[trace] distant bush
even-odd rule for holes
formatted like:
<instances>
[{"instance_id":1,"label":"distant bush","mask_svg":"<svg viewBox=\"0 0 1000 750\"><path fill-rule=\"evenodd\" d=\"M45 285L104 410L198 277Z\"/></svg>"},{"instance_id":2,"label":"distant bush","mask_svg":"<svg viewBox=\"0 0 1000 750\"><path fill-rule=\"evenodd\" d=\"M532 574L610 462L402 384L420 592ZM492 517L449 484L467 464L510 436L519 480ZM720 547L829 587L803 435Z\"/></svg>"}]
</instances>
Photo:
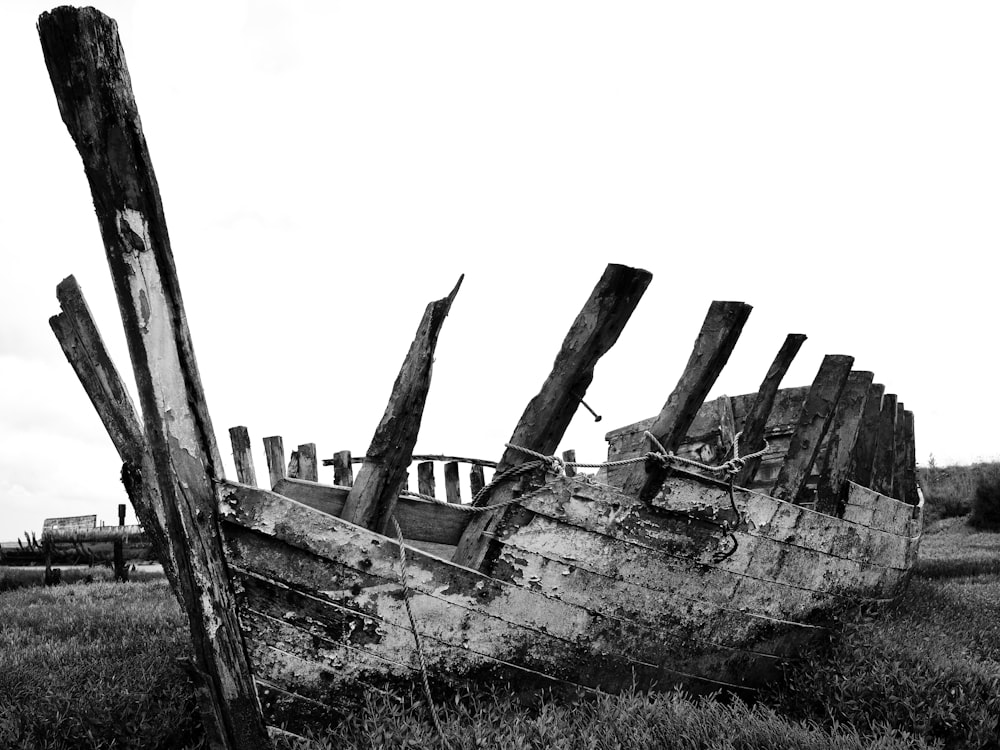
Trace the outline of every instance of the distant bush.
<instances>
[{"instance_id":1,"label":"distant bush","mask_svg":"<svg viewBox=\"0 0 1000 750\"><path fill-rule=\"evenodd\" d=\"M1000 531L1000 475L993 474L982 478L976 487L969 524L977 529L993 531Z\"/></svg>"},{"instance_id":2,"label":"distant bush","mask_svg":"<svg viewBox=\"0 0 1000 750\"><path fill-rule=\"evenodd\" d=\"M930 522L946 518L967 516L973 511L974 499L978 487L985 482L1000 482L1000 463L990 462L981 462L966 466L927 467L918 470L919 481L925 498L925 521Z\"/></svg>"}]
</instances>

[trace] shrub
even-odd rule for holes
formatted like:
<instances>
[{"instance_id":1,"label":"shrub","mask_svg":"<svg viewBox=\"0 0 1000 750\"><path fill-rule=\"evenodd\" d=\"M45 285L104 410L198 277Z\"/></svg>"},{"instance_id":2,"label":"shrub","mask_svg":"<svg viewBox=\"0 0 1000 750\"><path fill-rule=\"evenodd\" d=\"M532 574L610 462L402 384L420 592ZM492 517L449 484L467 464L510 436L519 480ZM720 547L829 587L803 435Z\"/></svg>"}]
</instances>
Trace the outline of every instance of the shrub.
<instances>
[{"instance_id":1,"label":"shrub","mask_svg":"<svg viewBox=\"0 0 1000 750\"><path fill-rule=\"evenodd\" d=\"M976 487L969 524L977 529L996 531L1000 530L1000 476L993 474L982 477Z\"/></svg>"}]
</instances>

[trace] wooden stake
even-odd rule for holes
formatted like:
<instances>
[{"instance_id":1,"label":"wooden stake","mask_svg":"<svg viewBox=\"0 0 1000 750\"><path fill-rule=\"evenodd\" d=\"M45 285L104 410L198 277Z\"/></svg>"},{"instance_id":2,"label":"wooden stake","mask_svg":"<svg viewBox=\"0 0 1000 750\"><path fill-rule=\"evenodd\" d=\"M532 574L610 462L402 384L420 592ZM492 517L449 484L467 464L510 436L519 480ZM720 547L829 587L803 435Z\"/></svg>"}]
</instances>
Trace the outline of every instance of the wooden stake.
<instances>
[{"instance_id":1,"label":"wooden stake","mask_svg":"<svg viewBox=\"0 0 1000 750\"><path fill-rule=\"evenodd\" d=\"M873 373L861 371L850 372L846 385L836 408L827 443L826 455L817 488L817 510L832 515L842 515L851 458L857 438L873 378Z\"/></svg>"},{"instance_id":2,"label":"wooden stake","mask_svg":"<svg viewBox=\"0 0 1000 750\"><path fill-rule=\"evenodd\" d=\"M569 330L551 370L540 391L529 403L514 430L509 443L548 455L555 451L593 378L596 363L613 346L642 296L652 277L648 271L610 263ZM500 520L491 513L480 513L469 523L452 559L457 563L478 569L485 558L489 537L483 535ZM495 470L499 474L532 459L521 451L508 448ZM505 482L485 498L485 504L494 504L511 498L516 488L515 482Z\"/></svg>"},{"instance_id":3,"label":"wooden stake","mask_svg":"<svg viewBox=\"0 0 1000 750\"><path fill-rule=\"evenodd\" d=\"M281 436L270 436L263 439L270 484L272 488L276 486L280 480L286 476L286 469L283 445L283 440Z\"/></svg>"},{"instance_id":4,"label":"wooden stake","mask_svg":"<svg viewBox=\"0 0 1000 750\"><path fill-rule=\"evenodd\" d=\"M776 498L790 502L797 502L805 489L824 438L832 422L837 404L846 385L853 363L853 357L842 355L826 355L823 360L806 399L782 466L770 494Z\"/></svg>"},{"instance_id":5,"label":"wooden stake","mask_svg":"<svg viewBox=\"0 0 1000 750\"><path fill-rule=\"evenodd\" d=\"M335 476L334 481L336 485L349 487L353 486L353 470L351 453L348 449L334 453L334 472Z\"/></svg>"},{"instance_id":6,"label":"wooden stake","mask_svg":"<svg viewBox=\"0 0 1000 750\"><path fill-rule=\"evenodd\" d=\"M315 442L314 443L300 444L297 451L298 457L298 478L309 481L318 482L318 468Z\"/></svg>"},{"instance_id":7,"label":"wooden stake","mask_svg":"<svg viewBox=\"0 0 1000 750\"><path fill-rule=\"evenodd\" d=\"M144 415L146 436L166 509L166 529L176 559L198 666L207 676L214 714L203 718L223 747L244 750L270 747L236 614L235 596L226 571L217 520L213 479L222 478L221 460L204 397L156 183L115 23L95 9L62 7L40 16L38 28L50 77L62 117L80 152L90 186L120 307Z\"/></svg>"},{"instance_id":8,"label":"wooden stake","mask_svg":"<svg viewBox=\"0 0 1000 750\"><path fill-rule=\"evenodd\" d=\"M405 476L417 438L431 379L434 352L441 327L463 280L463 275L449 295L428 305L396 380L383 417L375 432L361 468L347 500L342 517L349 522L385 533L390 531L390 520L400 484Z\"/></svg>"},{"instance_id":9,"label":"wooden stake","mask_svg":"<svg viewBox=\"0 0 1000 750\"><path fill-rule=\"evenodd\" d=\"M894 462L897 396L893 394L885 394L882 401L875 455L872 471L871 489L884 495L891 496L893 489L892 483Z\"/></svg>"},{"instance_id":10,"label":"wooden stake","mask_svg":"<svg viewBox=\"0 0 1000 750\"><path fill-rule=\"evenodd\" d=\"M744 421L740 442L740 455L749 455L764 448L768 418L771 413L780 384L791 364L807 337L803 334L792 333L787 335L783 343L763 380L753 403ZM734 482L743 487L749 487L755 478L761 462L760 457L748 460Z\"/></svg>"},{"instance_id":11,"label":"wooden stake","mask_svg":"<svg viewBox=\"0 0 1000 750\"><path fill-rule=\"evenodd\" d=\"M241 484L256 487L257 485L248 430L245 426L237 426L229 429L229 431L238 480Z\"/></svg>"},{"instance_id":12,"label":"wooden stake","mask_svg":"<svg viewBox=\"0 0 1000 750\"><path fill-rule=\"evenodd\" d=\"M447 462L444 467L445 486L446 498L449 503L461 504L461 494L460 487L459 466L457 462Z\"/></svg>"},{"instance_id":13,"label":"wooden stake","mask_svg":"<svg viewBox=\"0 0 1000 750\"><path fill-rule=\"evenodd\" d=\"M740 302L727 302L713 301L696 340L684 372L649 431L669 453L678 448L703 402L728 360L752 309L750 305ZM669 471L657 462L649 461L645 465L636 463L627 468L624 478L623 489L626 493L637 494L639 498L648 501L656 497ZM649 439L644 438L645 450L651 451L656 449Z\"/></svg>"},{"instance_id":14,"label":"wooden stake","mask_svg":"<svg viewBox=\"0 0 1000 750\"><path fill-rule=\"evenodd\" d=\"M875 383L870 387L859 431L852 454L849 475L849 479L859 485L870 488L875 457L879 427L881 406L885 390L884 385Z\"/></svg>"},{"instance_id":15,"label":"wooden stake","mask_svg":"<svg viewBox=\"0 0 1000 750\"><path fill-rule=\"evenodd\" d=\"M123 463L122 480L137 516L150 538L154 553L161 564L175 594L181 600L181 590L176 577L176 562L165 532L166 514L151 455L147 448L147 442L133 403L119 372L109 354L79 285L72 275L58 284L56 292L62 313L51 318L49 323L59 343L99 416Z\"/></svg>"},{"instance_id":16,"label":"wooden stake","mask_svg":"<svg viewBox=\"0 0 1000 750\"><path fill-rule=\"evenodd\" d=\"M893 497L902 501L906 502L906 490L905 486L907 469L907 441L905 429L905 410L903 402L897 402L897 406L894 436L893 465Z\"/></svg>"}]
</instances>

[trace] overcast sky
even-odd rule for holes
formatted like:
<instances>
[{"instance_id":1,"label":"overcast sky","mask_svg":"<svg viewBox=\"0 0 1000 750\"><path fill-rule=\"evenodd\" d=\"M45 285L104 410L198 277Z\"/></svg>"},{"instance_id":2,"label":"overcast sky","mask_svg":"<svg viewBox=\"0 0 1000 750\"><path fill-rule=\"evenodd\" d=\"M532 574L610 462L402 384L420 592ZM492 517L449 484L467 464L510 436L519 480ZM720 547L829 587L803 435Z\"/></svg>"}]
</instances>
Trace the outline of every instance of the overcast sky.
<instances>
[{"instance_id":1,"label":"overcast sky","mask_svg":"<svg viewBox=\"0 0 1000 750\"><path fill-rule=\"evenodd\" d=\"M755 309L713 395L754 392L787 332L810 336L784 384L807 385L826 353L851 354L915 412L918 461L944 463L997 459L996 299L1000 168L1000 7L995 3L718 3L534 2L493 3L103 2L98 6L117 20L160 188L207 396L221 448L231 467L227 427L246 424L257 451L258 475L266 475L260 438L280 433L287 448L315 441L323 458L342 448L364 453L426 302L446 295L462 272L467 277L441 334L418 451L498 458L526 402L537 392L570 323L609 261L647 268L654 280L616 347L601 361L587 399L604 418L598 425L581 409L562 446L593 462L605 456L605 431L655 414L675 384L711 299L746 300ZM47 325L60 279L76 274L117 364L131 382L129 359L82 163L60 119L34 27L47 2L9 0L0 4L3 122L0 209L4 262L0 283L0 540L41 528L44 517L93 513L112 523L123 496L117 455Z\"/></svg>"}]
</instances>

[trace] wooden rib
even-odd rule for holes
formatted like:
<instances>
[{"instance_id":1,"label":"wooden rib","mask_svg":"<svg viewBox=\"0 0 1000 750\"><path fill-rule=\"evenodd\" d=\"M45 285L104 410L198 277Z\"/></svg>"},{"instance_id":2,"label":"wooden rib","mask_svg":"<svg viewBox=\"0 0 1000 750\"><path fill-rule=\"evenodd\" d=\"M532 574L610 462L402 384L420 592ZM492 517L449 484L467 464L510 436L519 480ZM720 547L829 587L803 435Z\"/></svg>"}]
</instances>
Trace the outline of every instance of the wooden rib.
<instances>
[{"instance_id":1,"label":"wooden rib","mask_svg":"<svg viewBox=\"0 0 1000 750\"><path fill-rule=\"evenodd\" d=\"M780 384L791 364L807 337L803 334L790 333L786 337L779 351L766 374L743 424L740 440L740 455L749 455L764 448L768 417L771 413ZM735 480L737 485L747 487L754 481L761 462L760 457L748 460Z\"/></svg>"},{"instance_id":2,"label":"wooden rib","mask_svg":"<svg viewBox=\"0 0 1000 750\"><path fill-rule=\"evenodd\" d=\"M423 495L435 497L436 487L434 472L434 462L430 461L426 461L418 464L418 492Z\"/></svg>"},{"instance_id":3,"label":"wooden rib","mask_svg":"<svg viewBox=\"0 0 1000 750\"><path fill-rule=\"evenodd\" d=\"M285 475L290 478L300 478L299 467L300 469L299 454L297 449L291 452Z\"/></svg>"},{"instance_id":4,"label":"wooden rib","mask_svg":"<svg viewBox=\"0 0 1000 750\"><path fill-rule=\"evenodd\" d=\"M882 401L878 430L877 440L870 487L881 494L891 497L892 491L893 467L894 461L897 396L893 394L885 394Z\"/></svg>"},{"instance_id":5,"label":"wooden rib","mask_svg":"<svg viewBox=\"0 0 1000 750\"><path fill-rule=\"evenodd\" d=\"M470 488L471 498L475 498L476 496L486 485L484 467L481 465L472 465L470 468Z\"/></svg>"},{"instance_id":6,"label":"wooden rib","mask_svg":"<svg viewBox=\"0 0 1000 750\"><path fill-rule=\"evenodd\" d=\"M858 435L851 458L849 477L851 481L865 487L871 487L872 474L877 444L881 406L885 390L884 385L875 383L870 388L866 400L865 410L862 419Z\"/></svg>"},{"instance_id":7,"label":"wooden rib","mask_svg":"<svg viewBox=\"0 0 1000 750\"><path fill-rule=\"evenodd\" d=\"M461 504L461 496L459 470L459 466L457 462L449 462L444 465L445 488L445 495L447 502Z\"/></svg>"},{"instance_id":8,"label":"wooden rib","mask_svg":"<svg viewBox=\"0 0 1000 750\"><path fill-rule=\"evenodd\" d=\"M807 396L783 463L770 494L776 498L792 502L798 502L808 482L822 443L833 419L837 404L847 382L853 362L853 357L842 355L826 355Z\"/></svg>"},{"instance_id":9,"label":"wooden rib","mask_svg":"<svg viewBox=\"0 0 1000 750\"><path fill-rule=\"evenodd\" d=\"M434 352L441 327L463 280L463 275L448 296L427 305L416 334L397 377L382 419L376 430L345 506L344 519L357 525L387 533L399 487L405 476L417 438L431 379Z\"/></svg>"},{"instance_id":10,"label":"wooden rib","mask_svg":"<svg viewBox=\"0 0 1000 750\"><path fill-rule=\"evenodd\" d=\"M893 468L893 491L892 496L902 501L906 502L905 496L906 466L907 459L906 450L905 419L905 410L903 402L898 402L897 405L894 435Z\"/></svg>"},{"instance_id":11,"label":"wooden rib","mask_svg":"<svg viewBox=\"0 0 1000 750\"><path fill-rule=\"evenodd\" d=\"M284 455L283 440L281 436L270 436L263 439L266 459L268 467L270 484L272 488L287 474Z\"/></svg>"},{"instance_id":12,"label":"wooden rib","mask_svg":"<svg viewBox=\"0 0 1000 750\"><path fill-rule=\"evenodd\" d=\"M256 478L252 455L250 440L247 427L243 426L237 426L229 429L229 431L238 480L240 483L252 486L257 486Z\"/></svg>"},{"instance_id":13,"label":"wooden rib","mask_svg":"<svg viewBox=\"0 0 1000 750\"><path fill-rule=\"evenodd\" d=\"M115 23L95 9L61 7L39 17L38 28L47 67L62 117L84 162L125 328L144 416L146 436L166 509L166 529L177 562L198 668L207 675L215 714L203 717L211 732L216 728L223 746L242 749L270 747L237 618L235 596L226 572L217 521L214 479L223 477L221 460L195 359L159 194Z\"/></svg>"},{"instance_id":14,"label":"wooden rib","mask_svg":"<svg viewBox=\"0 0 1000 750\"><path fill-rule=\"evenodd\" d=\"M550 456L557 448L592 380L597 362L614 345L652 278L648 271L615 264L609 264L572 325L564 340L550 372L538 394L529 402L513 432L510 443ZM491 513L482 513L469 524L453 559L458 564L476 568L484 561L489 539L484 535L496 521ZM531 457L508 447L497 466L497 474L522 464ZM511 498L519 483L505 482L484 499L486 504L495 504Z\"/></svg>"},{"instance_id":15,"label":"wooden rib","mask_svg":"<svg viewBox=\"0 0 1000 750\"><path fill-rule=\"evenodd\" d=\"M906 410L904 415L905 450L906 454L906 468L904 478L904 494L902 499L909 504L915 506L919 504L919 499L917 483L914 419L913 412Z\"/></svg>"},{"instance_id":16,"label":"wooden rib","mask_svg":"<svg viewBox=\"0 0 1000 750\"><path fill-rule=\"evenodd\" d=\"M750 305L740 302L727 302L713 301L703 323L684 372L649 431L669 453L679 447L698 411L729 358L752 309ZM669 471L658 463L650 461L645 464L637 463L629 467L624 480L623 489L628 494L638 494L639 499L650 500L657 495ZM645 450L654 450L655 446L644 437Z\"/></svg>"},{"instance_id":17,"label":"wooden rib","mask_svg":"<svg viewBox=\"0 0 1000 750\"><path fill-rule=\"evenodd\" d=\"M841 515L845 496L852 452L857 439L869 391L874 376L872 372L855 371L850 374L837 406L827 442L826 453L817 488L817 511L833 515Z\"/></svg>"},{"instance_id":18,"label":"wooden rib","mask_svg":"<svg viewBox=\"0 0 1000 750\"><path fill-rule=\"evenodd\" d=\"M318 471L316 449L315 443L308 443L298 445L298 478L310 481L318 481Z\"/></svg>"},{"instance_id":19,"label":"wooden rib","mask_svg":"<svg viewBox=\"0 0 1000 750\"><path fill-rule=\"evenodd\" d=\"M562 460L567 463L572 463L576 462L576 451L573 449L568 449L562 452ZM573 466L565 466L565 474L570 477L576 476L578 470Z\"/></svg>"},{"instance_id":20,"label":"wooden rib","mask_svg":"<svg viewBox=\"0 0 1000 750\"><path fill-rule=\"evenodd\" d=\"M336 453L332 461L334 468L334 483L341 486L349 487L353 486L354 481L351 452L347 449Z\"/></svg>"},{"instance_id":21,"label":"wooden rib","mask_svg":"<svg viewBox=\"0 0 1000 750\"><path fill-rule=\"evenodd\" d=\"M50 325L59 343L99 416L123 463L122 475L128 496L142 525L147 529L157 557L160 561L176 595L181 596L176 576L176 564L165 530L165 510L151 456L147 448L146 439L134 405L119 372L109 354L79 285L73 276L69 276L57 286L57 297L63 312L49 319Z\"/></svg>"}]
</instances>

